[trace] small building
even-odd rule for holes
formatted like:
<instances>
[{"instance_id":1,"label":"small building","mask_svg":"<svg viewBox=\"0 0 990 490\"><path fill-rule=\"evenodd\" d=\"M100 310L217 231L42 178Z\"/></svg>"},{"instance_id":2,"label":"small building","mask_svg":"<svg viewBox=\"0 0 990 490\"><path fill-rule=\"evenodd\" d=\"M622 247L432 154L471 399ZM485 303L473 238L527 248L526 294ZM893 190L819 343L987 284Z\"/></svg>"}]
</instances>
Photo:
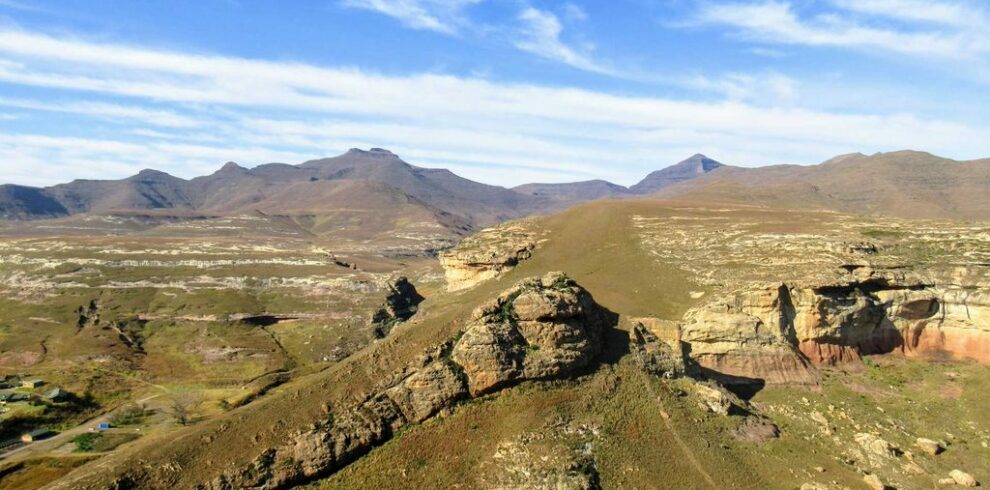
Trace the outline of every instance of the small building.
<instances>
[{"instance_id":1,"label":"small building","mask_svg":"<svg viewBox=\"0 0 990 490\"><path fill-rule=\"evenodd\" d=\"M105 423L101 423L98 425L98 429L102 431L105 430L107 430L111 428L111 424L109 423L103 422Z\"/></svg>"},{"instance_id":2,"label":"small building","mask_svg":"<svg viewBox=\"0 0 990 490\"><path fill-rule=\"evenodd\" d=\"M53 435L52 431L46 428L40 428L24 434L21 437L21 441L27 443L36 441L44 439L49 437Z\"/></svg>"},{"instance_id":3,"label":"small building","mask_svg":"<svg viewBox=\"0 0 990 490\"><path fill-rule=\"evenodd\" d=\"M43 385L44 381L40 379L30 379L26 380L22 380L21 385L23 388L27 388L32 389L37 388Z\"/></svg>"},{"instance_id":4,"label":"small building","mask_svg":"<svg viewBox=\"0 0 990 490\"><path fill-rule=\"evenodd\" d=\"M56 387L44 395L46 399L55 402L60 402L66 399L68 395L66 391Z\"/></svg>"}]
</instances>

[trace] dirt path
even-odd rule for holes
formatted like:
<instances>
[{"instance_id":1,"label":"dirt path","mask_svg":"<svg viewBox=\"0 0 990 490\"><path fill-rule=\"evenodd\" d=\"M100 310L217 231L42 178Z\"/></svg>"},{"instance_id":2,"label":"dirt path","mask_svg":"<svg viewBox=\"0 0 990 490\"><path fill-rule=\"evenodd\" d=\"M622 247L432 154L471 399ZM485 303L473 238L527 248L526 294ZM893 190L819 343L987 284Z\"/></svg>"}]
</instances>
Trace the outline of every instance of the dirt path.
<instances>
[{"instance_id":1,"label":"dirt path","mask_svg":"<svg viewBox=\"0 0 990 490\"><path fill-rule=\"evenodd\" d=\"M716 489L720 488L698 459L692 450L682 439L667 416L661 416L660 418L666 428L673 436L676 443L695 470L701 475L709 486ZM662 399L649 381L649 378L645 378L644 385L652 398L657 404L663 414L669 413L663 404ZM642 354L637 351L636 354L642 362Z\"/></svg>"},{"instance_id":2,"label":"dirt path","mask_svg":"<svg viewBox=\"0 0 990 490\"><path fill-rule=\"evenodd\" d=\"M22 460L36 455L50 452L67 443L76 436L85 433L103 423L109 423L119 408L88 420L73 428L59 433L53 437L19 446L5 453L0 454L0 460L7 463ZM138 400L136 404L143 404L162 395L156 394Z\"/></svg>"}]
</instances>

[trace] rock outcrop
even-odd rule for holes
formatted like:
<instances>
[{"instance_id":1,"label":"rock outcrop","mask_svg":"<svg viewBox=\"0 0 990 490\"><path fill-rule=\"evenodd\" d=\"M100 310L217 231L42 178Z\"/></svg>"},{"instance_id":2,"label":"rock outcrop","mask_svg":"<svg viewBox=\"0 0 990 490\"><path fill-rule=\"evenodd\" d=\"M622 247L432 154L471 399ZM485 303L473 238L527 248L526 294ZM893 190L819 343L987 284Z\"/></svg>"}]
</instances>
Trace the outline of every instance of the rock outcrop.
<instances>
[{"instance_id":1,"label":"rock outcrop","mask_svg":"<svg viewBox=\"0 0 990 490\"><path fill-rule=\"evenodd\" d=\"M472 322L453 349L452 359L463 368L468 378L470 393L475 396L494 390L513 382L529 379L543 379L568 375L588 365L600 351L602 334L607 321L605 313L593 300L589 294L561 273L550 273L542 278L525 280L501 295L494 301L477 309L474 313Z\"/></svg>"},{"instance_id":2,"label":"rock outcrop","mask_svg":"<svg viewBox=\"0 0 990 490\"><path fill-rule=\"evenodd\" d=\"M636 318L631 320L632 324L631 335L631 347L635 360L643 370L653 375L665 378L674 378L685 374L684 354L681 327L675 322L665 321L653 318Z\"/></svg>"},{"instance_id":3,"label":"rock outcrop","mask_svg":"<svg viewBox=\"0 0 990 490\"><path fill-rule=\"evenodd\" d=\"M503 489L541 489L596 490L601 488L594 453L599 441L599 428L587 425L559 422L532 432L528 432L499 444L491 461L485 464L487 473L478 486L482 488Z\"/></svg>"},{"instance_id":4,"label":"rock outcrop","mask_svg":"<svg viewBox=\"0 0 990 490\"><path fill-rule=\"evenodd\" d=\"M494 278L516 266L520 262L530 258L536 246L535 235L521 227L510 224L484 230L462 241L457 247L440 254L439 259L444 270L449 292L470 288L481 282Z\"/></svg>"},{"instance_id":5,"label":"rock outcrop","mask_svg":"<svg viewBox=\"0 0 990 490\"><path fill-rule=\"evenodd\" d=\"M372 321L376 338L385 338L395 325L412 317L418 311L418 306L424 299L418 292L413 284L405 277L399 277L388 285L388 293L382 306L373 314Z\"/></svg>"},{"instance_id":6,"label":"rock outcrop","mask_svg":"<svg viewBox=\"0 0 990 490\"><path fill-rule=\"evenodd\" d=\"M682 337L694 373L713 378L725 384L778 383L810 384L815 382L815 377L807 362L797 350L791 320L793 307L790 303L789 291L785 286L773 290L749 292L732 297L718 299L688 312L684 319Z\"/></svg>"},{"instance_id":7,"label":"rock outcrop","mask_svg":"<svg viewBox=\"0 0 990 490\"><path fill-rule=\"evenodd\" d=\"M520 381L557 378L569 375L589 365L600 351L603 333L611 319L586 291L560 272L522 281L491 302L477 308L465 332L456 343L449 341L420 356L414 364L391 376L379 386L351 405L327 409L326 417L294 435L287 444L266 450L249 466L226 472L205 487L216 490L234 488L284 488L331 474L392 437L400 429L410 424L420 423L466 398L492 392Z\"/></svg>"}]
</instances>

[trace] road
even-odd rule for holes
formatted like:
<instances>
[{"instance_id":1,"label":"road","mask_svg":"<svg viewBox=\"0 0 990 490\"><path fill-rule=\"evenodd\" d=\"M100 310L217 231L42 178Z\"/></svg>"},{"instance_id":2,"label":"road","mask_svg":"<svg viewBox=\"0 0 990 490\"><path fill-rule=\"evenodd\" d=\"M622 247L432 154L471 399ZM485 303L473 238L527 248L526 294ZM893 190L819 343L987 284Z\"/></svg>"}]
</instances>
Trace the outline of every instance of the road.
<instances>
[{"instance_id":1,"label":"road","mask_svg":"<svg viewBox=\"0 0 990 490\"><path fill-rule=\"evenodd\" d=\"M36 455L50 452L67 443L76 436L85 433L103 423L109 423L119 408L88 420L74 428L61 432L54 436L43 440L25 444L14 448L9 451L0 453L0 461L7 463L22 460ZM157 394L137 400L136 404L142 404L163 395Z\"/></svg>"}]
</instances>

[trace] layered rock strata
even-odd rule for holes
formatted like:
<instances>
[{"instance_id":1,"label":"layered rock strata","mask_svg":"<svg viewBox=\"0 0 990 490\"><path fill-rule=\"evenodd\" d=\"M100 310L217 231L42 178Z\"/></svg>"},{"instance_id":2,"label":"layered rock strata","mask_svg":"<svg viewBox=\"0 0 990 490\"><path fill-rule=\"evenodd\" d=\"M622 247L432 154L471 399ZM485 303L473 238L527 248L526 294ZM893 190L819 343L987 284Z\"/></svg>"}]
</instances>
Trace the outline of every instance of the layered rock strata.
<instances>
[{"instance_id":1,"label":"layered rock strata","mask_svg":"<svg viewBox=\"0 0 990 490\"><path fill-rule=\"evenodd\" d=\"M811 383L815 380L814 366L831 365L860 360L862 355L898 353L911 357L990 362L990 295L985 290L954 285L935 285L917 277L876 272L866 278L830 284L806 285L779 284L773 287L724 295L685 314L682 331L688 358L706 373L724 382Z\"/></svg>"}]
</instances>

